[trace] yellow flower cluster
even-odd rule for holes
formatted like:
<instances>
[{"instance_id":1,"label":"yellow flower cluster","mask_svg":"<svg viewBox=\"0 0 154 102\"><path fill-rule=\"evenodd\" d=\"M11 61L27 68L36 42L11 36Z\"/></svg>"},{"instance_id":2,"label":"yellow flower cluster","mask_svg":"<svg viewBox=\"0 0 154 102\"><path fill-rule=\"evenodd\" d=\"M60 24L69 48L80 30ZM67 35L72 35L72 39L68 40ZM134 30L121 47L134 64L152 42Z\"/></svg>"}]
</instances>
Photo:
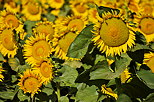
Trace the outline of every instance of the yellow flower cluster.
<instances>
[{"instance_id":1,"label":"yellow flower cluster","mask_svg":"<svg viewBox=\"0 0 154 102\"><path fill-rule=\"evenodd\" d=\"M42 84L42 83L46 84L53 79L53 65L50 57L53 56L63 60L81 60L76 58L71 58L67 56L68 49L71 44L82 30L89 24L94 24L93 35L92 41L99 49L101 53L105 53L107 57L108 56L112 56L121 55L121 53L126 53L127 50L135 45L135 30L141 33L145 36L147 43L154 42L154 0L67 0L67 2L64 0L2 0L4 4L0 13L0 51L4 57L13 58L18 54L18 49L21 47L26 64L27 62L31 67L31 69L25 71L21 77L19 84L18 84L23 91L31 93L32 96L38 91ZM116 11L106 12L99 16L96 6L102 6L120 10L120 14ZM116 98L118 96L109 89L102 85L102 92L110 95ZM29 35L26 28L27 26L25 22L30 21L36 24L31 28L31 32ZM153 63L152 65L153 58L151 54L150 55L151 60L145 60L148 66L153 70ZM55 17L52 21L50 17ZM144 56L147 58L148 54ZM1 76L0 79L4 79Z\"/></svg>"}]
</instances>

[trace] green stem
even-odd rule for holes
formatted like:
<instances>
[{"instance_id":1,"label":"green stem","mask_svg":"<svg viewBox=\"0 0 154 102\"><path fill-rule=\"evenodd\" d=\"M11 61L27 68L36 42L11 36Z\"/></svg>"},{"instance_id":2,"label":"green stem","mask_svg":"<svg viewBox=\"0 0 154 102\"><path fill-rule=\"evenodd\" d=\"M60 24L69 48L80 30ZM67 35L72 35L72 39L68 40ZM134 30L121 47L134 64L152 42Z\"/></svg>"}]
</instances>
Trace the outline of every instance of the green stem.
<instances>
[{"instance_id":1,"label":"green stem","mask_svg":"<svg viewBox=\"0 0 154 102\"><path fill-rule=\"evenodd\" d=\"M30 96L30 102L35 102L35 96Z\"/></svg>"},{"instance_id":2,"label":"green stem","mask_svg":"<svg viewBox=\"0 0 154 102\"><path fill-rule=\"evenodd\" d=\"M57 92L56 92L58 100L58 102L60 102L60 96L61 98L60 91L60 83L57 82L56 84L57 88Z\"/></svg>"}]
</instances>

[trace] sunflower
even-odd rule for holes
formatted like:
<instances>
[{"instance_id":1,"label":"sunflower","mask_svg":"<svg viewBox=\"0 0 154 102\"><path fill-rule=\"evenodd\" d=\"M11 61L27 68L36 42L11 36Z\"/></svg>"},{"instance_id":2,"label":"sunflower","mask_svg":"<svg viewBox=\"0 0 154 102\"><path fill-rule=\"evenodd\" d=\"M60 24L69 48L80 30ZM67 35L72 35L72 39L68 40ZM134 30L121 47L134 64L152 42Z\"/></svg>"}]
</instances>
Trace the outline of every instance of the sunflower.
<instances>
[{"instance_id":1,"label":"sunflower","mask_svg":"<svg viewBox=\"0 0 154 102\"><path fill-rule=\"evenodd\" d=\"M118 95L117 94L113 92L111 88L106 88L106 85L105 84L101 86L101 92L104 94L108 95L110 97L111 96L115 98L117 101Z\"/></svg>"},{"instance_id":2,"label":"sunflower","mask_svg":"<svg viewBox=\"0 0 154 102\"><path fill-rule=\"evenodd\" d=\"M150 52L151 53L145 53L144 56L144 64L146 64L151 70L153 74L154 72L154 62L153 64L154 60L154 53Z\"/></svg>"},{"instance_id":3,"label":"sunflower","mask_svg":"<svg viewBox=\"0 0 154 102\"><path fill-rule=\"evenodd\" d=\"M66 56L68 51L69 47L71 44L75 39L79 33L76 31L71 31L67 30L65 31L56 33L54 36L54 37L53 41L52 41L55 52L55 55L59 58L65 60L80 60L76 58L71 58Z\"/></svg>"},{"instance_id":4,"label":"sunflower","mask_svg":"<svg viewBox=\"0 0 154 102\"><path fill-rule=\"evenodd\" d=\"M47 0L47 1L51 8L59 9L60 8L64 5L65 1L66 0Z\"/></svg>"},{"instance_id":5,"label":"sunflower","mask_svg":"<svg viewBox=\"0 0 154 102\"><path fill-rule=\"evenodd\" d=\"M22 32L24 32L23 28L23 24L14 13L4 10L0 12L0 16L1 14L0 19L0 23L2 24L6 24L16 30L17 33Z\"/></svg>"},{"instance_id":6,"label":"sunflower","mask_svg":"<svg viewBox=\"0 0 154 102\"><path fill-rule=\"evenodd\" d=\"M93 23L97 22L102 20L102 18L100 17L96 8L90 8L88 11L88 20Z\"/></svg>"},{"instance_id":7,"label":"sunflower","mask_svg":"<svg viewBox=\"0 0 154 102\"><path fill-rule=\"evenodd\" d=\"M24 75L19 76L22 78L18 80L21 81L17 84L20 86L20 90L21 89L25 92L23 93L27 93L27 92L31 94L31 97L33 97L35 93L36 93L41 90L38 88L41 87L42 83L42 81L40 77L41 76L36 75L34 72L29 69L28 69L22 74Z\"/></svg>"},{"instance_id":8,"label":"sunflower","mask_svg":"<svg viewBox=\"0 0 154 102\"><path fill-rule=\"evenodd\" d=\"M40 20L41 18L42 9L40 5L39 7L39 4L36 2L28 2L28 4L27 5L23 5L23 9L22 12L27 19L27 20L36 21Z\"/></svg>"},{"instance_id":9,"label":"sunflower","mask_svg":"<svg viewBox=\"0 0 154 102\"><path fill-rule=\"evenodd\" d=\"M126 5L130 11L135 12L139 12L139 1L141 0L126 0Z\"/></svg>"},{"instance_id":10,"label":"sunflower","mask_svg":"<svg viewBox=\"0 0 154 102\"><path fill-rule=\"evenodd\" d=\"M103 6L111 8L116 8L116 0L96 0L97 2L95 3L101 6Z\"/></svg>"},{"instance_id":11,"label":"sunflower","mask_svg":"<svg viewBox=\"0 0 154 102\"><path fill-rule=\"evenodd\" d=\"M2 67L2 65L0 65L0 81L3 81L4 77L2 74L3 70L4 71Z\"/></svg>"},{"instance_id":12,"label":"sunflower","mask_svg":"<svg viewBox=\"0 0 154 102\"><path fill-rule=\"evenodd\" d=\"M58 32L67 30L68 29L72 31L78 30L76 31L81 32L86 25L87 23L88 25L88 22L86 18L79 16L69 16L67 17L66 17L62 20L64 21L60 21L62 22L57 24L56 22L56 30L58 30Z\"/></svg>"},{"instance_id":13,"label":"sunflower","mask_svg":"<svg viewBox=\"0 0 154 102\"><path fill-rule=\"evenodd\" d=\"M10 12L16 13L20 12L20 5L16 5L18 4L14 1L12 0L6 0L8 1L4 4L4 8L8 11L12 11Z\"/></svg>"},{"instance_id":14,"label":"sunflower","mask_svg":"<svg viewBox=\"0 0 154 102\"><path fill-rule=\"evenodd\" d=\"M99 48L99 49L102 53L105 52L107 57L108 56L110 55L113 56L118 54L119 55L123 52L125 53L127 51L128 47L130 48L135 44L134 39L135 41L135 36L132 30L130 29L128 24L123 19L122 15L118 14L116 14L118 13L113 11L112 13L109 12L102 15L104 20L100 21L94 25L94 31L92 31L94 34L94 36L92 40Z\"/></svg>"},{"instance_id":15,"label":"sunflower","mask_svg":"<svg viewBox=\"0 0 154 102\"><path fill-rule=\"evenodd\" d=\"M154 2L152 1L145 1L140 3L139 4L139 12L141 13L154 15Z\"/></svg>"},{"instance_id":16,"label":"sunflower","mask_svg":"<svg viewBox=\"0 0 154 102\"><path fill-rule=\"evenodd\" d=\"M17 51L17 43L14 37L14 32L12 28L8 28L7 26L3 26L3 27L0 31L0 50L3 55L6 56L6 55L10 58L11 57L12 58L16 55Z\"/></svg>"},{"instance_id":17,"label":"sunflower","mask_svg":"<svg viewBox=\"0 0 154 102\"><path fill-rule=\"evenodd\" d=\"M131 79L131 74L128 70L127 68L121 73L120 77L121 79L121 83L129 82L130 80L128 79Z\"/></svg>"},{"instance_id":18,"label":"sunflower","mask_svg":"<svg viewBox=\"0 0 154 102\"><path fill-rule=\"evenodd\" d=\"M52 68L53 66L49 61L45 62L46 61L42 62L39 66L36 66L33 68L35 73L39 74L39 77L40 75L43 83L46 84L49 82L51 82L49 81L53 79L53 72Z\"/></svg>"},{"instance_id":19,"label":"sunflower","mask_svg":"<svg viewBox=\"0 0 154 102\"><path fill-rule=\"evenodd\" d=\"M149 15L139 14L137 15L136 15L134 19L134 23L136 23L136 28L134 28L135 31L139 31L140 32L145 36L146 40L148 43L152 41L154 41L154 28L153 30L154 26L154 16L153 15Z\"/></svg>"},{"instance_id":20,"label":"sunflower","mask_svg":"<svg viewBox=\"0 0 154 102\"><path fill-rule=\"evenodd\" d=\"M87 17L88 13L89 6L88 8L87 2L86 2L83 0L70 0L70 4L71 10L72 10L74 15L85 17Z\"/></svg>"},{"instance_id":21,"label":"sunflower","mask_svg":"<svg viewBox=\"0 0 154 102\"><path fill-rule=\"evenodd\" d=\"M45 34L38 33L40 34L35 34L35 36L31 36L28 40L25 41L24 50L24 55L26 59L26 62L31 65L33 66L41 63L42 61L47 59L47 57L49 57L52 52L53 51L51 47L50 42L46 36L45 35Z\"/></svg>"},{"instance_id":22,"label":"sunflower","mask_svg":"<svg viewBox=\"0 0 154 102\"><path fill-rule=\"evenodd\" d=\"M58 16L60 12L60 9L54 9L53 11L52 9L50 13L56 16Z\"/></svg>"},{"instance_id":23,"label":"sunflower","mask_svg":"<svg viewBox=\"0 0 154 102\"><path fill-rule=\"evenodd\" d=\"M45 22L40 22L36 23L35 27L33 29L34 33L43 33L47 36L48 36L51 41L53 39L54 29L54 24L52 22L48 21L43 21Z\"/></svg>"}]
</instances>

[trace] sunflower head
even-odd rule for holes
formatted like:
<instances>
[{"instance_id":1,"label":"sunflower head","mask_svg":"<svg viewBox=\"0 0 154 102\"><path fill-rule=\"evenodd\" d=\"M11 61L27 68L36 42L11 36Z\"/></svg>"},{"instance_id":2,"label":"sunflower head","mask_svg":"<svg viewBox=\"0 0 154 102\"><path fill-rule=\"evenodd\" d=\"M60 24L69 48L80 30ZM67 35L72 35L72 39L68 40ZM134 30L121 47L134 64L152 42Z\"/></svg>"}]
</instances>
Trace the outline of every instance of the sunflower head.
<instances>
[{"instance_id":1,"label":"sunflower head","mask_svg":"<svg viewBox=\"0 0 154 102\"><path fill-rule=\"evenodd\" d=\"M36 2L28 2L28 4L27 5L23 5L23 9L22 12L27 19L27 20L36 21L40 20L41 18L42 9L40 5L39 7L39 4Z\"/></svg>"},{"instance_id":2,"label":"sunflower head","mask_svg":"<svg viewBox=\"0 0 154 102\"><path fill-rule=\"evenodd\" d=\"M154 63L153 65L154 59L154 53L150 52L151 53L145 53L144 56L144 64L146 64L151 70L153 74L154 72Z\"/></svg>"},{"instance_id":3,"label":"sunflower head","mask_svg":"<svg viewBox=\"0 0 154 102\"><path fill-rule=\"evenodd\" d=\"M55 31L62 32L68 29L72 31L78 30L76 31L81 32L88 22L87 19L80 16L67 16L69 17L65 17L62 22L61 20L61 23L57 23L56 26L56 27L57 30Z\"/></svg>"},{"instance_id":4,"label":"sunflower head","mask_svg":"<svg viewBox=\"0 0 154 102\"><path fill-rule=\"evenodd\" d=\"M131 76L131 73L129 72L127 68L121 73L120 77L121 79L121 83L129 82L131 80L129 80Z\"/></svg>"},{"instance_id":5,"label":"sunflower head","mask_svg":"<svg viewBox=\"0 0 154 102\"><path fill-rule=\"evenodd\" d=\"M70 0L70 6L72 10L74 15L85 17L88 15L88 11L89 7L88 8L87 2L86 2L82 0Z\"/></svg>"},{"instance_id":6,"label":"sunflower head","mask_svg":"<svg viewBox=\"0 0 154 102\"><path fill-rule=\"evenodd\" d=\"M47 62L45 61L40 64L41 65L36 66L33 68L35 73L39 74L39 77L40 75L43 83L46 84L49 82L51 82L49 81L53 79L53 68L52 70L53 66L48 60Z\"/></svg>"},{"instance_id":7,"label":"sunflower head","mask_svg":"<svg viewBox=\"0 0 154 102\"><path fill-rule=\"evenodd\" d=\"M39 76L29 69L28 69L23 73L23 75L19 76L22 78L20 79L19 80L18 86L19 84L20 88L21 89L25 92L23 93L27 93L27 92L31 94L31 97L33 97L35 93L36 93L41 90L38 89L40 88L42 84L42 80L41 80L40 76Z\"/></svg>"},{"instance_id":8,"label":"sunflower head","mask_svg":"<svg viewBox=\"0 0 154 102\"><path fill-rule=\"evenodd\" d=\"M100 17L96 8L90 8L88 12L88 20L93 23L97 22L102 20L102 18Z\"/></svg>"},{"instance_id":9,"label":"sunflower head","mask_svg":"<svg viewBox=\"0 0 154 102\"><path fill-rule=\"evenodd\" d=\"M12 28L7 28L9 27L5 26L0 30L0 50L1 52L4 56L8 55L9 59L10 57L14 57L15 56L17 52L16 53L17 49L17 44L15 38L14 39L15 34Z\"/></svg>"},{"instance_id":10,"label":"sunflower head","mask_svg":"<svg viewBox=\"0 0 154 102\"><path fill-rule=\"evenodd\" d=\"M68 51L69 47L74 40L77 36L79 33L76 31L65 30L67 31L59 32L56 34L55 35L55 36L52 42L53 42L54 50L55 50L55 54L58 58L66 60L78 60L80 59L72 58L66 56Z\"/></svg>"},{"instance_id":11,"label":"sunflower head","mask_svg":"<svg viewBox=\"0 0 154 102\"><path fill-rule=\"evenodd\" d=\"M7 0L7 2L5 2L4 7L5 9L14 13L16 13L20 12L20 5L18 5L15 1L11 0Z\"/></svg>"},{"instance_id":12,"label":"sunflower head","mask_svg":"<svg viewBox=\"0 0 154 102\"><path fill-rule=\"evenodd\" d=\"M154 40L154 28L153 30L154 24L154 16L152 15L148 15L144 14L146 15L142 14L137 14L139 15L136 15L134 19L134 23L136 23L136 28L133 29L136 31L138 31L142 33L145 37L148 43Z\"/></svg>"},{"instance_id":13,"label":"sunflower head","mask_svg":"<svg viewBox=\"0 0 154 102\"><path fill-rule=\"evenodd\" d=\"M1 11L0 15L1 15L0 19L0 23L6 24L7 25L11 27L16 30L17 33L25 31L23 29L23 23L17 18L19 17L15 16L17 15L9 11L4 10L2 11Z\"/></svg>"},{"instance_id":14,"label":"sunflower head","mask_svg":"<svg viewBox=\"0 0 154 102\"><path fill-rule=\"evenodd\" d=\"M144 14L149 14L154 15L154 2L152 1L143 1L145 2L141 2L139 5L139 9L141 9L138 11Z\"/></svg>"},{"instance_id":15,"label":"sunflower head","mask_svg":"<svg viewBox=\"0 0 154 102\"><path fill-rule=\"evenodd\" d=\"M114 97L117 101L118 95L117 94L113 92L111 88L107 88L105 84L101 86L101 92L104 94L108 95L109 97L111 96Z\"/></svg>"},{"instance_id":16,"label":"sunflower head","mask_svg":"<svg viewBox=\"0 0 154 102\"><path fill-rule=\"evenodd\" d=\"M47 0L47 1L51 8L55 8L58 9L62 7L65 2L65 0Z\"/></svg>"},{"instance_id":17,"label":"sunflower head","mask_svg":"<svg viewBox=\"0 0 154 102\"><path fill-rule=\"evenodd\" d=\"M33 29L34 33L40 33L44 34L49 37L50 41L51 40L53 39L54 29L54 24L53 23L48 21L43 21L45 22L40 22L36 23L35 29L34 27Z\"/></svg>"},{"instance_id":18,"label":"sunflower head","mask_svg":"<svg viewBox=\"0 0 154 102\"><path fill-rule=\"evenodd\" d=\"M133 12L139 12L140 8L139 7L139 0L126 0L126 3L129 10Z\"/></svg>"},{"instance_id":19,"label":"sunflower head","mask_svg":"<svg viewBox=\"0 0 154 102\"><path fill-rule=\"evenodd\" d=\"M100 48L100 50L102 53L105 52L107 56L111 55L113 56L118 54L119 56L122 52L126 52L127 50L127 45L129 48L133 46L135 38L135 36L133 32L130 29L127 23L127 22L124 21L122 15L118 14L117 13L113 11L112 13L110 12L103 14L103 19L105 20L97 22L94 28L95 31L93 31L94 35L94 38L92 40L95 44L96 45Z\"/></svg>"},{"instance_id":20,"label":"sunflower head","mask_svg":"<svg viewBox=\"0 0 154 102\"><path fill-rule=\"evenodd\" d=\"M26 63L27 62L33 66L41 63L42 61L47 59L52 52L53 51L51 46L50 43L49 39L44 35L46 34L42 34L41 33L37 34L35 36L31 36L27 41L26 39L26 44L24 46L24 51L25 51L24 55L26 59Z\"/></svg>"}]
</instances>

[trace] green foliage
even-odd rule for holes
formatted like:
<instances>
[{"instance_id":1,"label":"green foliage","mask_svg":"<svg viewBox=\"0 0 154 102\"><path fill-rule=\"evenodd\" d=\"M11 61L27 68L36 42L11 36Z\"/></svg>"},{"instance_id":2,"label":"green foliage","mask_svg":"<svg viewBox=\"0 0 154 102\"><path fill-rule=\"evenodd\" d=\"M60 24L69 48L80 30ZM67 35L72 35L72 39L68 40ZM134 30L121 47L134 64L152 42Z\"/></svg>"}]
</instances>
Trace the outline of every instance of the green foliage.
<instances>
[{"instance_id":1,"label":"green foliage","mask_svg":"<svg viewBox=\"0 0 154 102\"><path fill-rule=\"evenodd\" d=\"M120 94L116 102L132 102L130 98L130 97L125 94Z\"/></svg>"},{"instance_id":2,"label":"green foliage","mask_svg":"<svg viewBox=\"0 0 154 102\"><path fill-rule=\"evenodd\" d=\"M98 94L96 90L98 88L95 86L91 86L89 87L88 85L87 87L83 89L79 89L76 95L76 102L96 102L97 100L97 98Z\"/></svg>"},{"instance_id":3,"label":"green foliage","mask_svg":"<svg viewBox=\"0 0 154 102\"><path fill-rule=\"evenodd\" d=\"M154 89L154 79L153 81L154 77L154 73L149 72L151 71L142 70L140 71L138 71L137 74L139 77L139 79L140 77L142 81L143 79L143 81L149 88Z\"/></svg>"},{"instance_id":4,"label":"green foliage","mask_svg":"<svg viewBox=\"0 0 154 102\"><path fill-rule=\"evenodd\" d=\"M17 42L17 46L18 48L17 53L14 58L8 58L7 56L3 56L0 52L0 63L4 70L1 74L5 76L2 82L0 82L0 102L63 102L153 102L154 98L154 75L147 66L143 64L144 56L145 52L153 52L154 46L154 42L147 43L144 35L137 31L133 31L135 35L135 43L132 48L128 48L127 52L120 55L110 56L106 56L105 53L101 53L98 48L94 45L92 41L94 28L96 25L91 22L82 30L69 47L67 55L68 57L81 59L77 61L70 61L62 60L53 55L55 52L51 53L47 59L53 63L53 79L46 85L42 84L40 88L41 91L35 94L33 98L32 98L30 93L24 93L24 91L20 89L18 85L20 77L26 69L30 69L34 67L26 63L24 55L24 45L26 40L31 36L35 36L33 33L33 28L38 21L25 21L21 18L24 14L17 14L17 15L23 23L25 32L27 33L24 39L19 38L20 34L15 34L15 39ZM51 21L54 25L57 18L72 15L71 7L69 4L69 0L65 0L65 4L59 9L60 11L59 16L51 14L51 10L57 10L57 8L44 8L45 12L42 13L41 17L41 21L47 20ZM98 6L94 4L87 4L92 8L96 7L99 15L102 19L102 15L106 13L111 13L115 12L119 14L121 10L107 7L103 6ZM128 17L132 16L131 20L135 17L136 13L129 11L127 7L124 7L125 11L123 13L126 21L131 24L132 27L137 27L133 21L129 21ZM101 86L106 84L106 87L112 89L112 91L118 95L118 99L117 100L113 97L101 92ZM121 81L121 74L127 67L130 73L130 80L123 83ZM43 7L40 0L36 0L39 4L39 6ZM113 64L109 64L109 60L113 60ZM21 5L21 1L19 0L18 1L17 5ZM0 3L1 10L3 7L2 3ZM7 0L2 0L3 3ZM53 28L57 27L55 24ZM51 46L53 44L51 39Z\"/></svg>"},{"instance_id":5,"label":"green foliage","mask_svg":"<svg viewBox=\"0 0 154 102\"><path fill-rule=\"evenodd\" d=\"M90 78L91 80L98 79L103 79L110 80L115 78L119 76L127 67L130 63L130 59L126 58L120 58L119 60L115 61L115 69L116 67L115 72L111 72L110 68L108 67L110 67L107 62L108 61L103 61L96 64L94 67L96 70L92 71L90 74Z\"/></svg>"},{"instance_id":6,"label":"green foliage","mask_svg":"<svg viewBox=\"0 0 154 102\"><path fill-rule=\"evenodd\" d=\"M88 49L88 47L91 42L92 34L94 33L91 32L93 28L93 25L91 25L87 26L87 27L82 30L84 31L81 31L81 32L76 38L72 44L70 45L67 55L69 57L75 58L79 58L79 59L84 57L84 56L86 53Z\"/></svg>"},{"instance_id":7,"label":"green foliage","mask_svg":"<svg viewBox=\"0 0 154 102\"><path fill-rule=\"evenodd\" d=\"M62 83L66 86L73 86L76 84L74 83L78 75L78 73L76 69L77 68L73 68L69 66L64 66L63 68L62 66L63 73L62 71L62 76L59 77L60 82L64 82Z\"/></svg>"}]
</instances>

